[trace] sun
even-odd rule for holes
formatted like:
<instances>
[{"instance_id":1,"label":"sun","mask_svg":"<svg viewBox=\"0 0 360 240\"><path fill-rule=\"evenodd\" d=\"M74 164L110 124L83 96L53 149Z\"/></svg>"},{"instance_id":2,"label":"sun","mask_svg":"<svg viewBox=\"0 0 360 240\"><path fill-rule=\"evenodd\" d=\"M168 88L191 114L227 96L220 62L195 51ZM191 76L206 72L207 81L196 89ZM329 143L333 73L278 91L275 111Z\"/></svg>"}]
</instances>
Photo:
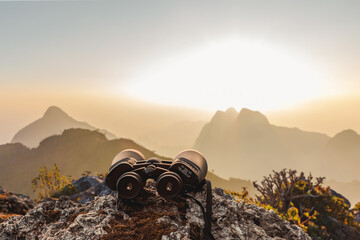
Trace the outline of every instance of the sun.
<instances>
[{"instance_id":1,"label":"sun","mask_svg":"<svg viewBox=\"0 0 360 240\"><path fill-rule=\"evenodd\" d=\"M138 71L128 85L123 88L124 93L144 100L158 103L201 108L210 110L225 109L231 106L240 108L247 107L262 110L272 110L290 107L295 104L326 94L324 78L321 68L317 67L307 59L288 51L260 42L232 38L225 40L209 43L202 46L188 51L184 51L151 64L147 67Z\"/></svg>"}]
</instances>

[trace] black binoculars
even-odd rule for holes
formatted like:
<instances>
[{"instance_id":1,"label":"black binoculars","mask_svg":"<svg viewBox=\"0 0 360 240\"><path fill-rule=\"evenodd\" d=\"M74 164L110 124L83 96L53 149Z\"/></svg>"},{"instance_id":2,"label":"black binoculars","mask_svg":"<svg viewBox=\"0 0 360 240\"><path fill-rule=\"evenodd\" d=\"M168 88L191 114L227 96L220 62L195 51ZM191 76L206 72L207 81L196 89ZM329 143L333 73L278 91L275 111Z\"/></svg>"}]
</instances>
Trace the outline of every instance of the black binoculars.
<instances>
[{"instance_id":1,"label":"black binoculars","mask_svg":"<svg viewBox=\"0 0 360 240\"><path fill-rule=\"evenodd\" d=\"M119 198L128 199L132 199L137 196L145 184L147 179L152 179L156 180L156 186L158 194L168 200L174 198L180 194L192 191L198 187L203 181L207 173L207 163L202 154L194 150L186 150L179 153L173 161L166 161L156 158L152 158L145 160L144 155L139 151L132 149L127 149L117 154L113 160L105 181L107 186L113 190L117 190Z\"/></svg>"}]
</instances>

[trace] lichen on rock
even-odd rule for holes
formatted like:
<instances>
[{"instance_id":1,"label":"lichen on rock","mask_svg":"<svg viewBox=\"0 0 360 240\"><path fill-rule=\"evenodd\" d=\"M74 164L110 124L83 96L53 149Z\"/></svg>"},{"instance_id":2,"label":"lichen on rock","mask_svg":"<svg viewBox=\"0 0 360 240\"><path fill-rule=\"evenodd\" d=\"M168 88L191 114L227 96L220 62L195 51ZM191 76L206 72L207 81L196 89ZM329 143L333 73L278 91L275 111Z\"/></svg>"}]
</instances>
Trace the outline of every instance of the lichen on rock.
<instances>
[{"instance_id":1,"label":"lichen on rock","mask_svg":"<svg viewBox=\"0 0 360 240\"><path fill-rule=\"evenodd\" d=\"M14 216L0 224L0 239L139 239L154 239L169 240L202 239L203 235L204 221L200 207L192 199L179 197L170 201L165 200L157 194L154 181L148 181L146 187L136 199L129 201L121 200L117 202L116 193L95 197L95 199L86 203L78 203L73 201L68 197L64 196L55 201L45 201L38 204L23 216ZM221 189L215 188L213 192L213 198L212 233L216 239L307 239L311 238L300 228L282 219L273 212L254 205L248 205L236 201ZM205 205L206 190L198 192L190 194Z\"/></svg>"}]
</instances>

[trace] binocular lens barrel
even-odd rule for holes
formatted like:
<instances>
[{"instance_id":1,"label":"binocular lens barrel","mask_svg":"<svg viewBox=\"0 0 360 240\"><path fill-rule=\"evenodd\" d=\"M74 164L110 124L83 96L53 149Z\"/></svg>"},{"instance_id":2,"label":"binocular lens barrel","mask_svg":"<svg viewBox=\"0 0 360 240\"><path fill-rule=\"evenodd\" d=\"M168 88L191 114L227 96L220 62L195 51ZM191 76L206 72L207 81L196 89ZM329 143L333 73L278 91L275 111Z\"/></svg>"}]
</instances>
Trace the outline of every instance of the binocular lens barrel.
<instances>
[{"instance_id":1,"label":"binocular lens barrel","mask_svg":"<svg viewBox=\"0 0 360 240\"><path fill-rule=\"evenodd\" d=\"M176 156L170 168L170 170L177 172L181 175L185 183L196 186L198 184L204 179L207 173L208 169L206 160L202 154L195 150L189 149L181 152Z\"/></svg>"},{"instance_id":2,"label":"binocular lens barrel","mask_svg":"<svg viewBox=\"0 0 360 240\"><path fill-rule=\"evenodd\" d=\"M108 187L113 190L117 190L119 198L128 199L132 199L136 197L144 186L147 179L151 178L157 181L157 193L166 199L170 199L174 198L183 192L189 191L199 186L206 176L208 167L205 159L201 153L191 149L183 151L177 155L174 161L165 161L155 158L151 158L145 161L144 155L139 151L132 149L126 149L115 156L109 169L109 172L105 180Z\"/></svg>"},{"instance_id":3,"label":"binocular lens barrel","mask_svg":"<svg viewBox=\"0 0 360 240\"><path fill-rule=\"evenodd\" d=\"M183 183L179 175L173 172L166 172L159 176L157 180L157 192L158 192L160 196L164 197L166 199L171 199L175 197L182 191L183 187Z\"/></svg>"},{"instance_id":4,"label":"binocular lens barrel","mask_svg":"<svg viewBox=\"0 0 360 240\"><path fill-rule=\"evenodd\" d=\"M133 172L128 172L119 177L119 178L117 182L117 188L119 196L120 197L124 199L131 199L136 197L139 193L143 186L143 181L139 175L137 173Z\"/></svg>"},{"instance_id":5,"label":"binocular lens barrel","mask_svg":"<svg viewBox=\"0 0 360 240\"><path fill-rule=\"evenodd\" d=\"M112 166L118 162L123 160L126 159L134 159L138 161L143 160L145 159L144 155L139 151L134 149L128 149L123 151L122 151L115 156L112 162Z\"/></svg>"}]
</instances>

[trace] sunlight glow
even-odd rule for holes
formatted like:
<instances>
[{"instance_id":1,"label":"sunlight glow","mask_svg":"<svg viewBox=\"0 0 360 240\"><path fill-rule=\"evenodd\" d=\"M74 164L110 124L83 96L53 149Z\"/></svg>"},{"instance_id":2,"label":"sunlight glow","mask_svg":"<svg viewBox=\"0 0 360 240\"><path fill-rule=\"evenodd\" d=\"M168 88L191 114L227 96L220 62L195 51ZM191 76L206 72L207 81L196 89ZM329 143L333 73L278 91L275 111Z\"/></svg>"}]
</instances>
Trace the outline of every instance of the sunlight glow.
<instances>
[{"instance_id":1,"label":"sunlight glow","mask_svg":"<svg viewBox=\"0 0 360 240\"><path fill-rule=\"evenodd\" d=\"M145 100L165 104L204 108L210 110L225 109L231 106L238 108L246 107L264 110L271 110L289 107L304 101L326 94L324 78L321 70L307 60L285 51L263 43L251 41L245 41L234 38L229 40L210 43L199 48L173 56L165 61L152 64L135 75L128 85L123 89L124 93Z\"/></svg>"}]
</instances>

